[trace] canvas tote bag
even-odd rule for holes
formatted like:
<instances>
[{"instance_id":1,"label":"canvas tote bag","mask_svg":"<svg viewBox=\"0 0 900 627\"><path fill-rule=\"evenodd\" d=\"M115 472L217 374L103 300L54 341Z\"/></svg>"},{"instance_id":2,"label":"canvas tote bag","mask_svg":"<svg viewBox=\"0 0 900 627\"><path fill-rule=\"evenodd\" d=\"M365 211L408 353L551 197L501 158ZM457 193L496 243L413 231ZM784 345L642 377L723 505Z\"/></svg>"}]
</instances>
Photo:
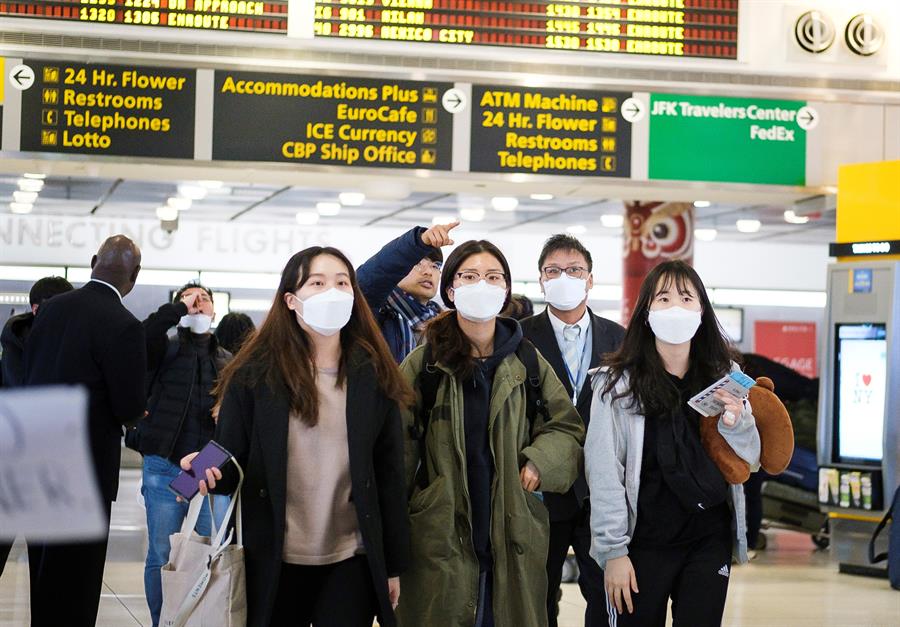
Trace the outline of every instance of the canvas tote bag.
<instances>
[{"instance_id":1,"label":"canvas tote bag","mask_svg":"<svg viewBox=\"0 0 900 627\"><path fill-rule=\"evenodd\" d=\"M159 625L166 627L246 627L246 601L245 574L240 495L244 475L236 460L232 459L239 472L239 482L226 513L220 529L216 530L214 520L212 530L213 537L204 537L193 532L205 499L199 494L192 499L181 531L170 536L171 549L168 563L161 568L161 577L163 601ZM235 519L234 529L228 530L233 515ZM212 510L212 497L208 497L210 510ZM230 543L234 535L236 543Z\"/></svg>"}]
</instances>

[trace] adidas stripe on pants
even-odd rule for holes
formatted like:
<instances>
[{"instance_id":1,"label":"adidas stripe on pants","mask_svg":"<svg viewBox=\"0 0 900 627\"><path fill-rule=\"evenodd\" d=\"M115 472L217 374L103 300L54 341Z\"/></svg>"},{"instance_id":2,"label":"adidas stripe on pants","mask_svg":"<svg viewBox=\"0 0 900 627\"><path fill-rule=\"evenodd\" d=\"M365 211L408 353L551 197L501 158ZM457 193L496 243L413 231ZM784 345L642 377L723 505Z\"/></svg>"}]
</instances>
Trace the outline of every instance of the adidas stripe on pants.
<instances>
[{"instance_id":1,"label":"adidas stripe on pants","mask_svg":"<svg viewBox=\"0 0 900 627\"><path fill-rule=\"evenodd\" d=\"M627 609L619 616L614 605L607 599L611 627L665 627L668 601L671 596L673 603L673 627L718 627L721 623L731 571L732 542L730 529L727 533L713 535L683 546L642 547L629 546L629 556L636 573L639 594L631 593L635 614L628 614Z\"/></svg>"}]
</instances>

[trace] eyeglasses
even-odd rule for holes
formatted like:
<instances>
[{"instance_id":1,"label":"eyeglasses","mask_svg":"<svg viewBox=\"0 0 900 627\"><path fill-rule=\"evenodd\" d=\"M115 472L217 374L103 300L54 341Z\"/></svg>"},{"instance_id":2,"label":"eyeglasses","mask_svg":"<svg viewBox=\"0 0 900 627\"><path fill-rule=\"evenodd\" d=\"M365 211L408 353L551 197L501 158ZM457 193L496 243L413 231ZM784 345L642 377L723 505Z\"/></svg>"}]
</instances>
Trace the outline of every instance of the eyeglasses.
<instances>
[{"instance_id":1,"label":"eyeglasses","mask_svg":"<svg viewBox=\"0 0 900 627\"><path fill-rule=\"evenodd\" d=\"M545 277L552 280L560 277L563 272L571 278L583 278L588 271L587 268L579 266L573 266L563 269L556 266L546 266L542 271Z\"/></svg>"},{"instance_id":2,"label":"eyeglasses","mask_svg":"<svg viewBox=\"0 0 900 627\"><path fill-rule=\"evenodd\" d=\"M438 273L442 270L443 264L442 262L434 261L427 259L423 259L413 267L417 270L421 272L426 272L430 270Z\"/></svg>"},{"instance_id":3,"label":"eyeglasses","mask_svg":"<svg viewBox=\"0 0 900 627\"><path fill-rule=\"evenodd\" d=\"M483 279L490 285L504 286L506 283L506 277L504 273L500 272L489 272L482 276L481 274L471 271L456 272L456 278L464 285L476 284Z\"/></svg>"}]
</instances>

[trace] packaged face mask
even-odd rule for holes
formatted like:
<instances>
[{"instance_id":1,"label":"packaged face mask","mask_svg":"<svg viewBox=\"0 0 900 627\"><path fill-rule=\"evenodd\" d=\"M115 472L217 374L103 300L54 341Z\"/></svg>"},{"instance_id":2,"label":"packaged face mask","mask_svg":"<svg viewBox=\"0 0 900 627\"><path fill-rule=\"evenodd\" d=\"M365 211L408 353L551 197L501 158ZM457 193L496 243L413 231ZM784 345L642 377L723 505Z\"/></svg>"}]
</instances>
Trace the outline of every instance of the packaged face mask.
<instances>
[{"instance_id":1,"label":"packaged face mask","mask_svg":"<svg viewBox=\"0 0 900 627\"><path fill-rule=\"evenodd\" d=\"M674 306L669 308L660 310L650 310L648 318L649 324L656 337L664 342L671 344L682 344L691 340L700 326L702 315L700 311L692 311L678 306Z\"/></svg>"},{"instance_id":2,"label":"packaged face mask","mask_svg":"<svg viewBox=\"0 0 900 627\"><path fill-rule=\"evenodd\" d=\"M587 281L584 279L570 277L563 272L560 277L550 280L544 282L543 285L546 302L555 308L564 311L569 311L574 309L580 305L585 299L587 295Z\"/></svg>"},{"instance_id":3,"label":"packaged face mask","mask_svg":"<svg viewBox=\"0 0 900 627\"><path fill-rule=\"evenodd\" d=\"M463 318L475 322L486 322L497 316L503 308L506 297L506 287L491 286L482 280L477 283L454 288L454 304L456 309Z\"/></svg>"},{"instance_id":4,"label":"packaged face mask","mask_svg":"<svg viewBox=\"0 0 900 627\"><path fill-rule=\"evenodd\" d=\"M178 327L188 328L192 333L200 335L206 333L211 329L212 317L205 314L191 314L181 317Z\"/></svg>"},{"instance_id":5,"label":"packaged face mask","mask_svg":"<svg viewBox=\"0 0 900 627\"><path fill-rule=\"evenodd\" d=\"M296 298L303 306L302 314L297 312L298 317L302 319L308 326L321 335L330 336L339 332L349 321L351 317L354 303L354 294L333 288L328 290L314 295L303 300Z\"/></svg>"}]
</instances>

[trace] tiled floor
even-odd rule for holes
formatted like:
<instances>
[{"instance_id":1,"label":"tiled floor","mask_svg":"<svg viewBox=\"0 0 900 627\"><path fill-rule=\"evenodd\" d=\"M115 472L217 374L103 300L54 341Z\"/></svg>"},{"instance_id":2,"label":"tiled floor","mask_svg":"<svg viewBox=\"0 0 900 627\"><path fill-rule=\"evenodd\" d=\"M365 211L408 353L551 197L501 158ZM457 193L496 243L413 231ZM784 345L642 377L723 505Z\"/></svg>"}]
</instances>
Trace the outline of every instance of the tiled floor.
<instances>
[{"instance_id":1,"label":"tiled floor","mask_svg":"<svg viewBox=\"0 0 900 627\"><path fill-rule=\"evenodd\" d=\"M900 627L900 592L890 590L886 581L838 574L827 553L815 552L807 536L786 532L770 533L769 548L748 565L733 570L724 624L730 626L753 627ZM105 627L150 626L150 620L143 593L143 555L146 544L143 510L135 499L139 482L139 471L123 471L119 500L114 507L110 547L97 626ZM21 546L15 546L0 582L0 627L28 625L28 572ZM565 584L559 622L560 627L580 627L583 623L584 603L575 584Z\"/></svg>"}]
</instances>

